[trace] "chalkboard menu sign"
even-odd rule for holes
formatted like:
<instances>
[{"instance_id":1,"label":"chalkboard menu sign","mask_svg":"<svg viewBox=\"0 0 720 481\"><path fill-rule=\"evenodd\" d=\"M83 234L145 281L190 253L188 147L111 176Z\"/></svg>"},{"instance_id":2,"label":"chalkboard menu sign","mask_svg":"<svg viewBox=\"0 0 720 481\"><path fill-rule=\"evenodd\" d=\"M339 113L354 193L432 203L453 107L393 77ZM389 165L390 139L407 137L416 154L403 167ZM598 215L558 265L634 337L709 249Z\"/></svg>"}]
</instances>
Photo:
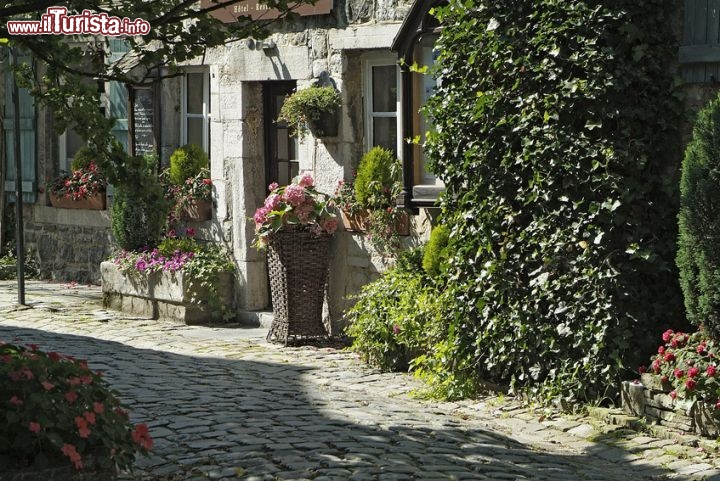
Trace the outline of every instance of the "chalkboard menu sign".
<instances>
[{"instance_id":1,"label":"chalkboard menu sign","mask_svg":"<svg viewBox=\"0 0 720 481\"><path fill-rule=\"evenodd\" d=\"M133 90L132 111L133 118L132 125L132 140L134 155L142 155L149 152L155 152L154 111L154 97L152 88L137 88Z\"/></svg>"}]
</instances>

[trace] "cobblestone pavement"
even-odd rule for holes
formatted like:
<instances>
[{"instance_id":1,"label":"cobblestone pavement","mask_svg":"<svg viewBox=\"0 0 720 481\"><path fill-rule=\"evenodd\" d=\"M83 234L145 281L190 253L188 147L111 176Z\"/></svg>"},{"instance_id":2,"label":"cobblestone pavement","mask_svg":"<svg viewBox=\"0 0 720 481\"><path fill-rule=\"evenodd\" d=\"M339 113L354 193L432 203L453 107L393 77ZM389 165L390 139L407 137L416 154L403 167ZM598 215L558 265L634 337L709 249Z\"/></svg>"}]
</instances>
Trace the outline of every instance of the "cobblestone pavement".
<instances>
[{"instance_id":1,"label":"cobblestone pavement","mask_svg":"<svg viewBox=\"0 0 720 481\"><path fill-rule=\"evenodd\" d=\"M362 365L351 352L329 348L283 347L264 342L264 331L257 329L193 327L141 319L102 309L98 287L27 282L27 308L16 309L15 282L0 282L0 339L11 342L39 344L43 348L89 359L91 368L104 371L106 378L122 395L136 422L148 422L156 444L152 456L138 460L135 479L190 480L223 479L231 480L485 480L720 480L715 455L699 448L639 434L610 433L582 418L552 415L544 416L497 398L456 403L425 402L412 397L409 393L420 385L411 377L403 374L381 374Z\"/></svg>"}]
</instances>

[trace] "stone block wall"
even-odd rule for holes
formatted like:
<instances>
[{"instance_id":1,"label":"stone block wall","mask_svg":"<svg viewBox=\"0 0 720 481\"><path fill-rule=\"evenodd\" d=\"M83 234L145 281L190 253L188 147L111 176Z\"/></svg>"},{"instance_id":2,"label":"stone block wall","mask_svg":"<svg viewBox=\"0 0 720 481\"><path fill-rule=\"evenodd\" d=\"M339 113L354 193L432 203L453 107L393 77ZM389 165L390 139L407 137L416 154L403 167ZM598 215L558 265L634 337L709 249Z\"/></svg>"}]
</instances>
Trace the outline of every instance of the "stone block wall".
<instances>
[{"instance_id":1,"label":"stone block wall","mask_svg":"<svg viewBox=\"0 0 720 481\"><path fill-rule=\"evenodd\" d=\"M671 390L668 386L662 384L657 376L647 373L642 375L641 381L623 382L621 388L622 409L629 414L643 418L656 424L687 433L693 433L708 437L717 437L720 433L720 426L715 416L715 406L699 401L674 399L669 394Z\"/></svg>"},{"instance_id":2,"label":"stone block wall","mask_svg":"<svg viewBox=\"0 0 720 481\"><path fill-rule=\"evenodd\" d=\"M35 204L26 208L24 222L26 247L38 261L40 268L40 277L44 279L100 284L100 263L110 257L112 244L111 237L109 211L100 211L61 209Z\"/></svg>"}]
</instances>

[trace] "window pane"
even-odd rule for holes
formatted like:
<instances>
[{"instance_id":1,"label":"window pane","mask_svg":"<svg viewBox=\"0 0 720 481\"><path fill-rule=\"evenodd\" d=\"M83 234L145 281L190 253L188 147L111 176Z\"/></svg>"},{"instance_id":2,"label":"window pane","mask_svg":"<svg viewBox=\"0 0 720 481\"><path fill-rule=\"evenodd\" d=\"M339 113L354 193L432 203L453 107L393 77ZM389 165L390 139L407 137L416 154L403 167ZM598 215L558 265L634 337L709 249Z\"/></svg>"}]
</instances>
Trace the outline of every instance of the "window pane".
<instances>
[{"instance_id":1,"label":"window pane","mask_svg":"<svg viewBox=\"0 0 720 481\"><path fill-rule=\"evenodd\" d=\"M396 107L397 93L396 68L393 64L386 66L372 66L372 112L396 112Z\"/></svg>"},{"instance_id":2,"label":"window pane","mask_svg":"<svg viewBox=\"0 0 720 481\"><path fill-rule=\"evenodd\" d=\"M396 117L375 117L373 120L373 146L380 146L390 150L397 155L396 150L397 142Z\"/></svg>"},{"instance_id":3,"label":"window pane","mask_svg":"<svg viewBox=\"0 0 720 481\"><path fill-rule=\"evenodd\" d=\"M202 118L187 118L187 144L195 144L203 148L203 125L204 123Z\"/></svg>"},{"instance_id":4,"label":"window pane","mask_svg":"<svg viewBox=\"0 0 720 481\"><path fill-rule=\"evenodd\" d=\"M203 73L189 73L187 76L187 113L198 114L203 114Z\"/></svg>"},{"instance_id":5,"label":"window pane","mask_svg":"<svg viewBox=\"0 0 720 481\"><path fill-rule=\"evenodd\" d=\"M73 159L78 150L84 146L85 144L81 136L76 133L71 127L66 130L66 154L68 159ZM68 171L70 168L70 163L68 163Z\"/></svg>"}]
</instances>

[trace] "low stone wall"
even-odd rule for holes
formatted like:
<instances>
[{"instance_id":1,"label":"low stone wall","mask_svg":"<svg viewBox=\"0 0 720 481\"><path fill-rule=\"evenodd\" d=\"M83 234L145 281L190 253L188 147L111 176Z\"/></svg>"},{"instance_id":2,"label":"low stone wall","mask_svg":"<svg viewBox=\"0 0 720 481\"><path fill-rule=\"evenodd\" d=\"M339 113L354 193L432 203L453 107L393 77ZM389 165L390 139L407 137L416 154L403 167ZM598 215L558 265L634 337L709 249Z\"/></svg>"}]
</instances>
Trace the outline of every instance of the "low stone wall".
<instances>
[{"instance_id":1,"label":"low stone wall","mask_svg":"<svg viewBox=\"0 0 720 481\"><path fill-rule=\"evenodd\" d=\"M168 320L188 324L202 324L222 320L221 314L209 304L207 291L193 287L183 275L182 271L153 273L146 276L139 275L135 276L126 275L113 262L102 262L101 267L103 298L103 304L107 307L156 319ZM230 273L221 273L217 283L218 303L234 312L234 276Z\"/></svg>"},{"instance_id":2,"label":"low stone wall","mask_svg":"<svg viewBox=\"0 0 720 481\"><path fill-rule=\"evenodd\" d=\"M26 248L31 251L38 261L41 278L46 279L100 284L100 263L109 257L111 252L111 235L109 210L102 211L67 209L61 209L35 204L25 210L26 216L24 220Z\"/></svg>"},{"instance_id":3,"label":"low stone wall","mask_svg":"<svg viewBox=\"0 0 720 481\"><path fill-rule=\"evenodd\" d=\"M624 411L635 416L641 417L657 424L684 432L698 434L702 436L715 437L720 436L720 426L714 414L715 407L700 401L680 400L674 399L670 396L671 388L667 385L663 385L657 376L646 373L641 376L641 381L626 381L622 383L621 390L622 406Z\"/></svg>"}]
</instances>

